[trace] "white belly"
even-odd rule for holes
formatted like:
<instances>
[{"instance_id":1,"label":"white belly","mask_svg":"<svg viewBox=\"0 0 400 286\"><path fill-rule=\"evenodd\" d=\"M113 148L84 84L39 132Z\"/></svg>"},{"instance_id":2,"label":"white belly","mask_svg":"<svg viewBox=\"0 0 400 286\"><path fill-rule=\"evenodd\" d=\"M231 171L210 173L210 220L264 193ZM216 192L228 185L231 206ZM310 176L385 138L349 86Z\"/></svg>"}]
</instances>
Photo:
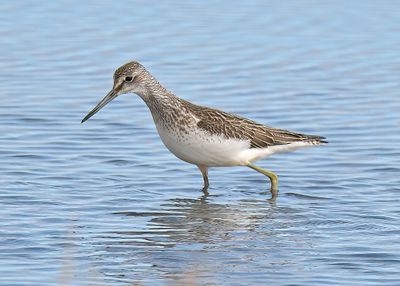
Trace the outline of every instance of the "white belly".
<instances>
[{"instance_id":1,"label":"white belly","mask_svg":"<svg viewBox=\"0 0 400 286\"><path fill-rule=\"evenodd\" d=\"M182 160L193 164L207 166L229 166L242 165L246 163L238 155L249 148L249 142L247 141L232 139L227 139L221 136L212 135L200 130L195 130L191 131L187 134L183 132L171 132L166 130L161 126L157 126L158 133L166 147L176 156Z\"/></svg>"},{"instance_id":2,"label":"white belly","mask_svg":"<svg viewBox=\"0 0 400 286\"><path fill-rule=\"evenodd\" d=\"M195 130L191 131L187 134L183 132L170 132L166 130L161 126L157 126L158 133L166 147L176 156L182 160L193 164L212 167L213 166L233 166L244 165L267 157L275 153L288 152L302 147L313 146L313 144L306 142L297 142L285 145L271 146L267 148L250 148L250 142L246 140L232 139L228 139L223 136L217 135L211 135L201 130Z\"/></svg>"},{"instance_id":3,"label":"white belly","mask_svg":"<svg viewBox=\"0 0 400 286\"><path fill-rule=\"evenodd\" d=\"M193 130L187 134L183 132L170 132L166 130L161 126L156 126L162 140L166 147L176 156L182 160L193 164L207 166L231 166L244 165L269 156L274 153L291 151L300 147L308 146L311 144L301 142L285 145L274 146L266 148L250 148L250 144L249 140L230 139L217 135L212 135L200 130Z\"/></svg>"}]
</instances>

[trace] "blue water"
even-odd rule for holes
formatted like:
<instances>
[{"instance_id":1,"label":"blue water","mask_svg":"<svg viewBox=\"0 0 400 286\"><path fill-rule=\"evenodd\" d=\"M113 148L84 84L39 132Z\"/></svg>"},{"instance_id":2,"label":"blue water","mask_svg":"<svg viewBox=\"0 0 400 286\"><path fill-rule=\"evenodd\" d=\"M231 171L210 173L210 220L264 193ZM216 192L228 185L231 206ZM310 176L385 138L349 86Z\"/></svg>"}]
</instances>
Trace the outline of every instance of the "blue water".
<instances>
[{"instance_id":1,"label":"blue water","mask_svg":"<svg viewBox=\"0 0 400 286\"><path fill-rule=\"evenodd\" d=\"M0 285L359 285L400 285L400 96L400 35L399 6L397 1L259 1L206 1L36 1L1 1L0 6ZM210 169L210 196L202 194L202 178L196 167L179 161L162 145L145 104L135 95L121 96L83 125L79 121L111 89L113 69L132 59L140 61L168 88L180 96L196 103L224 109L272 126L328 137L329 145L280 154L258 163L280 176L280 194L275 204L269 204L268 179L246 167Z\"/></svg>"}]
</instances>

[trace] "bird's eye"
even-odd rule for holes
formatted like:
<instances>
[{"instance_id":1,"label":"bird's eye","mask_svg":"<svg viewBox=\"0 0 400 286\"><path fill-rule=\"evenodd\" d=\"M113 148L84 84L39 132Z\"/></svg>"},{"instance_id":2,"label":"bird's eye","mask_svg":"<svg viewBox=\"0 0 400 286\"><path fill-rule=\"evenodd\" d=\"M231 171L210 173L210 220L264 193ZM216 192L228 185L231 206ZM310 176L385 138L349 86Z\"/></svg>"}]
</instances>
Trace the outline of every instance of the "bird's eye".
<instances>
[{"instance_id":1,"label":"bird's eye","mask_svg":"<svg viewBox=\"0 0 400 286\"><path fill-rule=\"evenodd\" d=\"M125 79L126 82L130 82L134 79L133 78L132 76L129 76L125 77Z\"/></svg>"}]
</instances>

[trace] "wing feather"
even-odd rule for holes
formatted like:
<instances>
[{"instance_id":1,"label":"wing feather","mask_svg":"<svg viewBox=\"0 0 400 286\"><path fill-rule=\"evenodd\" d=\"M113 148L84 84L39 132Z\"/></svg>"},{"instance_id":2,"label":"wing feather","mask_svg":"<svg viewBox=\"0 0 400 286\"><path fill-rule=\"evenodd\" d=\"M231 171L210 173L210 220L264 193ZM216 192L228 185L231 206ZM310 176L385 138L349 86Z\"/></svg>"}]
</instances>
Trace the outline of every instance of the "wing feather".
<instances>
[{"instance_id":1,"label":"wing feather","mask_svg":"<svg viewBox=\"0 0 400 286\"><path fill-rule=\"evenodd\" d=\"M222 111L206 107L195 105L188 102L184 102L199 120L197 124L198 127L212 134L223 135L227 138L232 138L246 140L250 140L250 148L266 148L270 146L280 145L284 145L296 142L306 142L312 144L316 144L327 143L324 137L312 135L308 135L289 131L282 129L274 128L260 124L254 121Z\"/></svg>"}]
</instances>

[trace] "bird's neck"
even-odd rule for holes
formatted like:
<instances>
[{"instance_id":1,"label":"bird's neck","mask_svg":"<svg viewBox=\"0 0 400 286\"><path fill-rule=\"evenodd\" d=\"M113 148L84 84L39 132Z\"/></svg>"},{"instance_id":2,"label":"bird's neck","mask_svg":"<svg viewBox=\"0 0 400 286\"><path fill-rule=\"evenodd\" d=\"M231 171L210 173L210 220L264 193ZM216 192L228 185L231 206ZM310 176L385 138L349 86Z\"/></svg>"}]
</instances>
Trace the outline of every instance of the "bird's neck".
<instances>
[{"instance_id":1,"label":"bird's neck","mask_svg":"<svg viewBox=\"0 0 400 286\"><path fill-rule=\"evenodd\" d=\"M146 74L146 79L134 92L139 95L145 102L151 110L156 108L158 109L167 104L167 105L175 101L177 98L173 93L169 91L157 81L154 77L149 74Z\"/></svg>"},{"instance_id":2,"label":"bird's neck","mask_svg":"<svg viewBox=\"0 0 400 286\"><path fill-rule=\"evenodd\" d=\"M170 126L174 124L176 116L181 115L179 116L183 117L187 115L183 112L182 103L182 99L176 96L165 88L153 77L149 74L148 76L139 89L135 91L146 103L150 110L155 123L158 126L166 124Z\"/></svg>"}]
</instances>

